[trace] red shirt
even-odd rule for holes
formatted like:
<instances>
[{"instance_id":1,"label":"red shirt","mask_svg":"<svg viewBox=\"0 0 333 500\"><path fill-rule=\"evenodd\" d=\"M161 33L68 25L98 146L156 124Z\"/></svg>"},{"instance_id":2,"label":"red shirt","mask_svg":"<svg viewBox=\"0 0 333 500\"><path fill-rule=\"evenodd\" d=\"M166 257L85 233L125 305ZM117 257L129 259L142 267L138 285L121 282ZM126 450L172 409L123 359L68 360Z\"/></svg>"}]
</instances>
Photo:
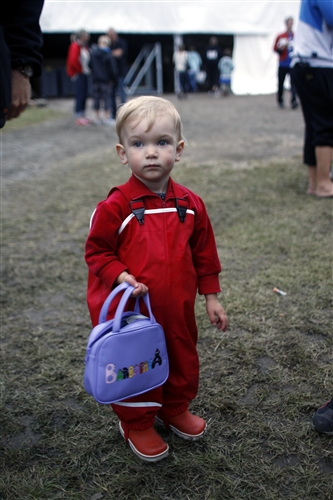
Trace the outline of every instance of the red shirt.
<instances>
[{"instance_id":1,"label":"red shirt","mask_svg":"<svg viewBox=\"0 0 333 500\"><path fill-rule=\"evenodd\" d=\"M291 37L292 41L294 37L294 33L286 31L277 36L273 49L273 50L279 54L279 60L280 62L286 60L288 57L288 45L287 43L284 47L280 47L280 40L283 39L287 39L287 40Z\"/></svg>"},{"instance_id":2,"label":"red shirt","mask_svg":"<svg viewBox=\"0 0 333 500\"><path fill-rule=\"evenodd\" d=\"M67 59L66 64L66 70L69 77L72 77L78 74L82 73L82 66L80 61L80 57L81 47L78 43L74 42L69 46L69 47Z\"/></svg>"}]
</instances>

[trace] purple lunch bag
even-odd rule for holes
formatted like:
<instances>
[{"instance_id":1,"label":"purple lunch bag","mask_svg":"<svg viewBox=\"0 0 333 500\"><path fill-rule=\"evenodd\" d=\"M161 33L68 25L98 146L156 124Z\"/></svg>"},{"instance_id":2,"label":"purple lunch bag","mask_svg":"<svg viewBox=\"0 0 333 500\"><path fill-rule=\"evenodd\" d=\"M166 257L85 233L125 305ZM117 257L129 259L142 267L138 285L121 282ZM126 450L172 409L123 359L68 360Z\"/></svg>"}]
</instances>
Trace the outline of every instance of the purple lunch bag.
<instances>
[{"instance_id":1,"label":"purple lunch bag","mask_svg":"<svg viewBox=\"0 0 333 500\"><path fill-rule=\"evenodd\" d=\"M140 314L139 299L136 300L134 311L124 311L125 306L134 288L126 283L122 283L110 293L104 303L99 316L99 324L93 328L89 336L85 360L84 385L86 391L102 404L108 404L120 401L146 392L163 384L169 376L169 365L165 338L163 329L156 321L152 313L148 293L143 298L149 313L149 318ZM106 320L110 305L115 296L124 290L113 320Z\"/></svg>"}]
</instances>

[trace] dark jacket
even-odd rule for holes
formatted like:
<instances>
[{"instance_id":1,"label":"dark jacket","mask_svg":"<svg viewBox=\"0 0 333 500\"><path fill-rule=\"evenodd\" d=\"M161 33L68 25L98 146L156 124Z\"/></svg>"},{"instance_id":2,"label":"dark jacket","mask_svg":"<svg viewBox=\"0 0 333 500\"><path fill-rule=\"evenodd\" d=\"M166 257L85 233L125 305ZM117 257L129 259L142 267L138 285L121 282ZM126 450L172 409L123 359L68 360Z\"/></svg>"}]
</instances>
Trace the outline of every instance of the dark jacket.
<instances>
[{"instance_id":1,"label":"dark jacket","mask_svg":"<svg viewBox=\"0 0 333 500\"><path fill-rule=\"evenodd\" d=\"M117 41L112 43L111 46L111 51L115 50L119 48L123 50L123 55L120 57L116 57L115 59L117 68L118 76L123 78L126 76L127 72L127 57L128 49L127 42L125 39L118 37Z\"/></svg>"},{"instance_id":2,"label":"dark jacket","mask_svg":"<svg viewBox=\"0 0 333 500\"><path fill-rule=\"evenodd\" d=\"M216 45L210 45L206 47L205 52L205 56L204 58L206 67L209 68L215 68L215 70L218 66L219 61L223 55L222 51L220 47Z\"/></svg>"},{"instance_id":3,"label":"dark jacket","mask_svg":"<svg viewBox=\"0 0 333 500\"><path fill-rule=\"evenodd\" d=\"M34 73L34 77L40 76L42 68L42 56L40 50L42 46L42 35L39 23L39 20L43 6L44 0L6 0L1 2L0 13L0 129L5 125L5 116L11 104L11 69L21 66L32 66Z\"/></svg>"},{"instance_id":4,"label":"dark jacket","mask_svg":"<svg viewBox=\"0 0 333 500\"><path fill-rule=\"evenodd\" d=\"M115 61L112 55L110 50L104 50L98 46L94 46L91 51L90 58L89 66L91 70L92 79L93 83L108 83L116 80L117 76L117 69Z\"/></svg>"}]
</instances>

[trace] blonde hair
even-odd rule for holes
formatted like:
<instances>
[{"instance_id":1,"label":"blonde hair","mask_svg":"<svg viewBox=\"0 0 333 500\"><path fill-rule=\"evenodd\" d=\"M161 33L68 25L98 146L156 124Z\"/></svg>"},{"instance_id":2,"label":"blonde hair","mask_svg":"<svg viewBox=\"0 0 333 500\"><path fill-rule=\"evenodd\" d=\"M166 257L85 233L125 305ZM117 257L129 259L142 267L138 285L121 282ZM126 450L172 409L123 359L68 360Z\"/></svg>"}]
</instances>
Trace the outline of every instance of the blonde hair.
<instances>
[{"instance_id":1,"label":"blonde hair","mask_svg":"<svg viewBox=\"0 0 333 500\"><path fill-rule=\"evenodd\" d=\"M183 135L183 129L180 116L174 105L169 101L163 98L154 96L142 96L131 100L121 106L118 112L116 120L116 132L120 142L121 142L121 134L125 123L129 121L133 122L137 125L142 119L147 119L147 131L149 131L153 125L157 115L163 115L168 114L173 119L175 130L178 136L178 141L182 140L186 141Z\"/></svg>"},{"instance_id":2,"label":"blonde hair","mask_svg":"<svg viewBox=\"0 0 333 500\"><path fill-rule=\"evenodd\" d=\"M109 47L111 45L111 41L109 37L105 35L103 35L98 38L98 45L104 47Z\"/></svg>"}]
</instances>

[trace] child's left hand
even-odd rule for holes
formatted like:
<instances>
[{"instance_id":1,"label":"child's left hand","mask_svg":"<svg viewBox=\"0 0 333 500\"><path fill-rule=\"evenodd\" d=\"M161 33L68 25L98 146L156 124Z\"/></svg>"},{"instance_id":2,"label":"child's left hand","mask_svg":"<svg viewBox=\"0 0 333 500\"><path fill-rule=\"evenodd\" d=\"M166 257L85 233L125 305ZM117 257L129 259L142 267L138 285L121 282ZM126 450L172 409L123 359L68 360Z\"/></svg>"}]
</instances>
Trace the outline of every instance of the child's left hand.
<instances>
[{"instance_id":1,"label":"child's left hand","mask_svg":"<svg viewBox=\"0 0 333 500\"><path fill-rule=\"evenodd\" d=\"M226 314L222 306L219 302L216 294L208 294L205 296L206 300L206 308L211 324L216 325L217 329L226 332L228 325L228 319Z\"/></svg>"}]
</instances>

